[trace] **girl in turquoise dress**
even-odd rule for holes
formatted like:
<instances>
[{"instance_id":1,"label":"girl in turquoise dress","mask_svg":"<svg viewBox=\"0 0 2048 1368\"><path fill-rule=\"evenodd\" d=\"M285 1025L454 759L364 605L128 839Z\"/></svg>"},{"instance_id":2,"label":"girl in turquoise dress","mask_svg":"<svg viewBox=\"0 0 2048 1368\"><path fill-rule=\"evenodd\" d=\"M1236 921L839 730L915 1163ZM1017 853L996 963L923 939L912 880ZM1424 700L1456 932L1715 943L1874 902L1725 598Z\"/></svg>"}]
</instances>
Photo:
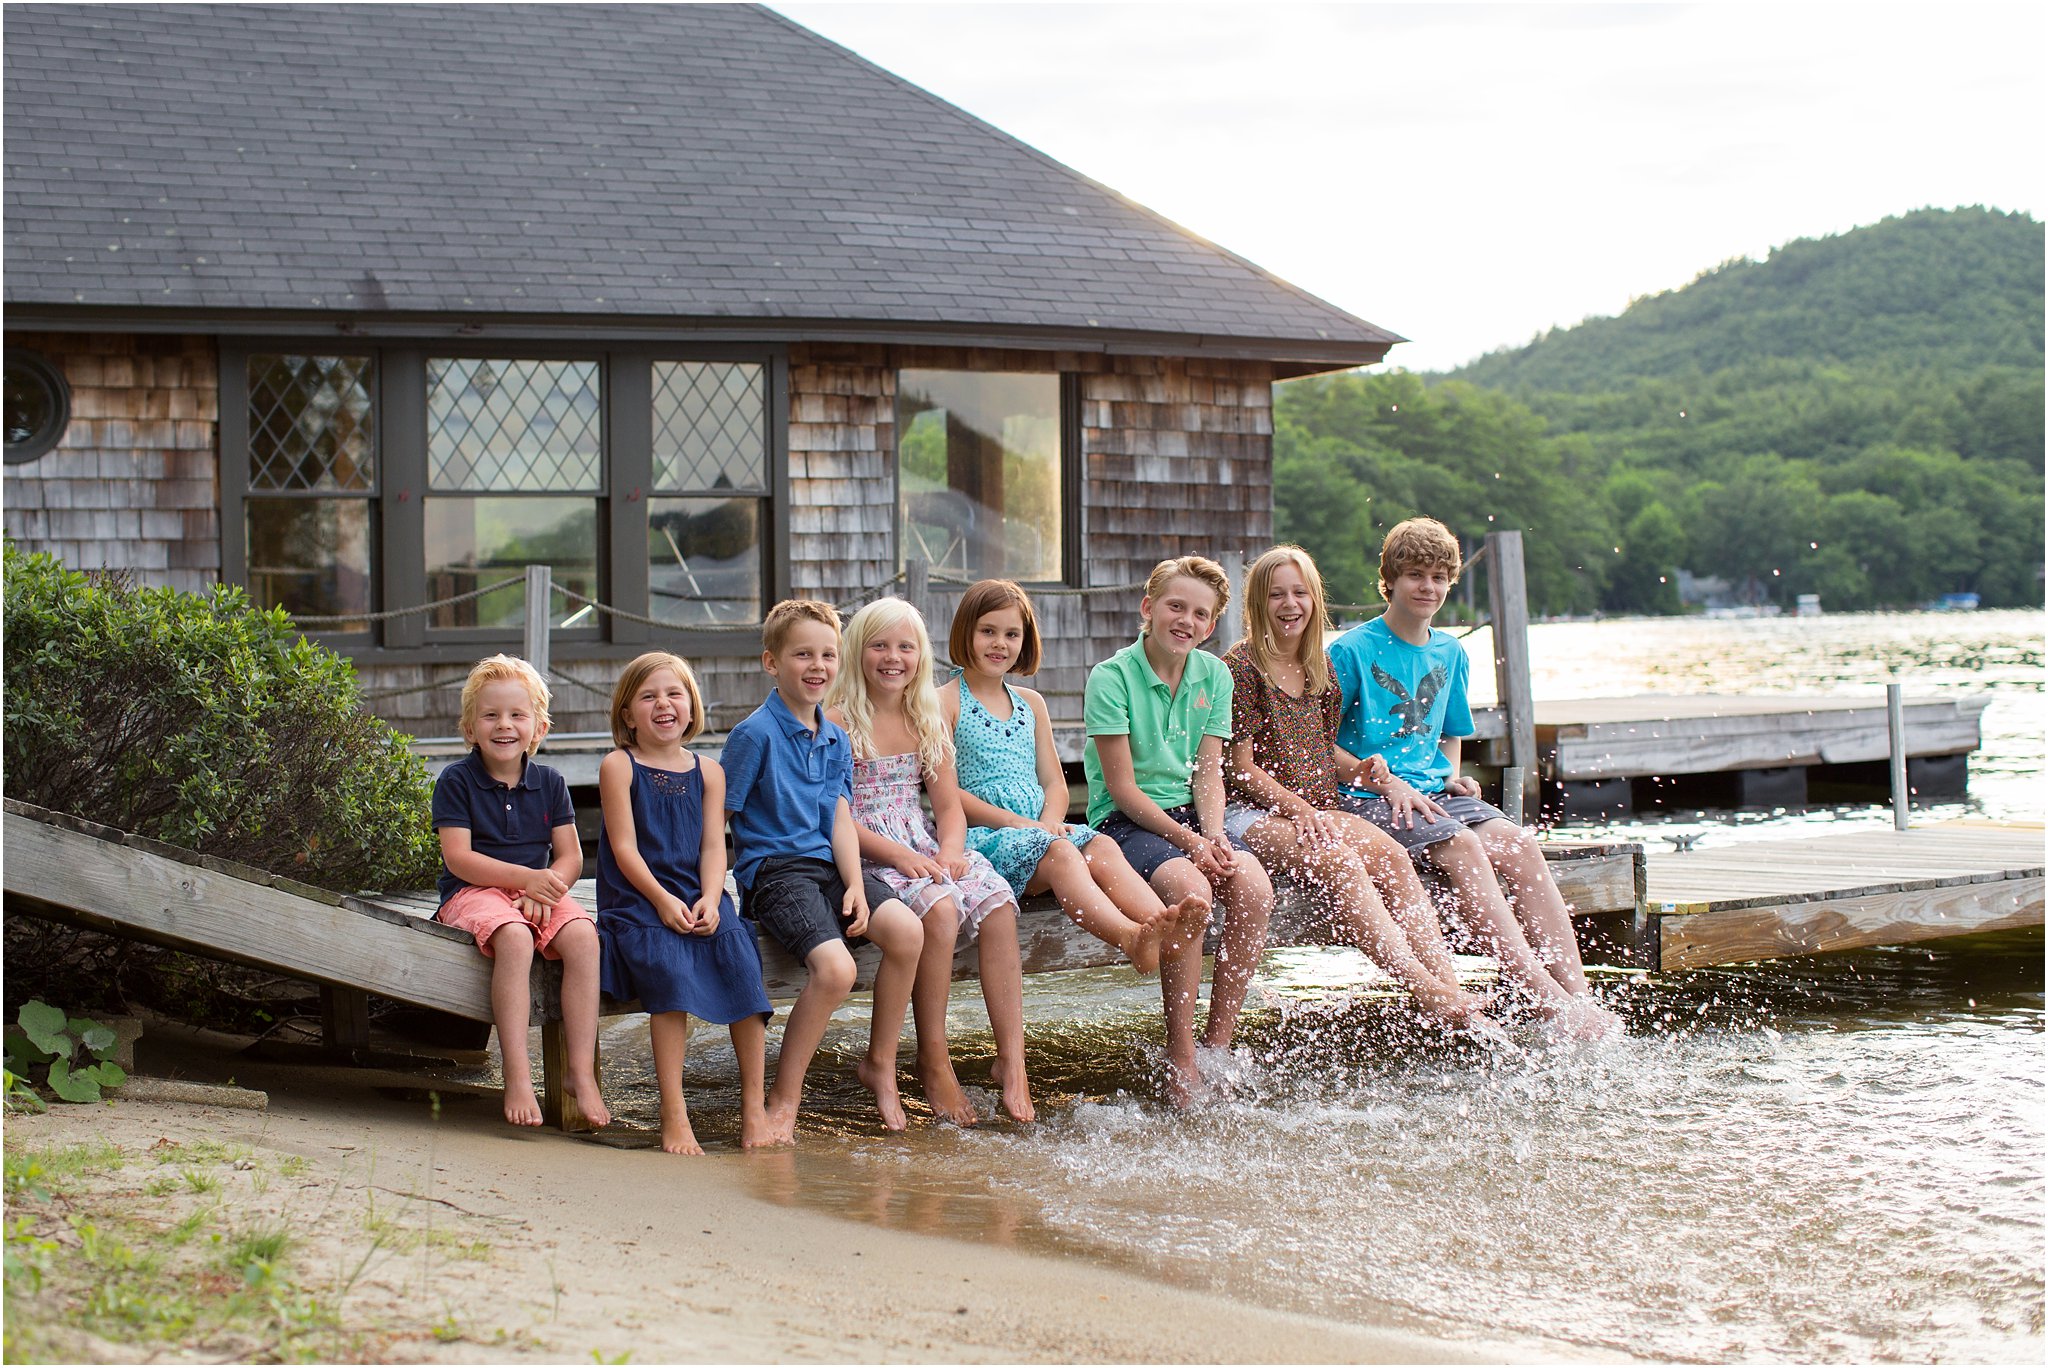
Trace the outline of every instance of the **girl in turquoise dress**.
<instances>
[{"instance_id":1,"label":"girl in turquoise dress","mask_svg":"<svg viewBox=\"0 0 2048 1368\"><path fill-rule=\"evenodd\" d=\"M1065 822L1069 790L1054 747L1045 700L1033 690L1010 685L1007 673L1034 674L1040 659L1040 637L1028 595L1011 580L982 580L966 590L952 624L948 651L962 674L939 691L939 704L954 738L961 800L968 821L967 848L985 857L1019 897L1049 891L1084 930L1119 949L1141 973L1155 973L1163 957L1172 959L1205 934L1210 906L1194 896L1168 907L1133 868L1113 840L1096 841L1093 828Z\"/></svg>"}]
</instances>

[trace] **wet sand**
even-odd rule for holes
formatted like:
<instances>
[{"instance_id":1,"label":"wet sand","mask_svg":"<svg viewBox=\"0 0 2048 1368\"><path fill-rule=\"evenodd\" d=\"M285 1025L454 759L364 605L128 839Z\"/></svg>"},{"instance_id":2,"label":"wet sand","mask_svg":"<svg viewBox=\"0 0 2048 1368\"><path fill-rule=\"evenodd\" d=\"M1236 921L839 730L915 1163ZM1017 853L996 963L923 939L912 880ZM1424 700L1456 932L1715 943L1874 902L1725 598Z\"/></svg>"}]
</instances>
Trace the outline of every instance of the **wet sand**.
<instances>
[{"instance_id":1,"label":"wet sand","mask_svg":"<svg viewBox=\"0 0 2048 1368\"><path fill-rule=\"evenodd\" d=\"M291 1174L228 1194L293 1228L295 1276L307 1280L362 1267L345 1292L344 1311L396 1362L609 1361L629 1351L633 1362L1058 1361L1229 1362L1499 1362L1583 1356L1549 1346L1439 1340L1394 1327L1350 1324L1257 1307L1082 1259L1017 1248L999 1228L969 1242L840 1219L795 1200L793 1188L830 1156L721 1149L697 1159L607 1143L506 1127L492 1094L443 1088L437 1107L414 1076L369 1070L259 1063L194 1035L142 1068L267 1090L266 1112L134 1100L8 1119L9 1147L105 1139L138 1156L157 1143L211 1140L249 1148L259 1171ZM374 1212L438 1225L448 1243L485 1250L463 1257L373 1249ZM81 1358L115 1356L81 1345Z\"/></svg>"}]
</instances>

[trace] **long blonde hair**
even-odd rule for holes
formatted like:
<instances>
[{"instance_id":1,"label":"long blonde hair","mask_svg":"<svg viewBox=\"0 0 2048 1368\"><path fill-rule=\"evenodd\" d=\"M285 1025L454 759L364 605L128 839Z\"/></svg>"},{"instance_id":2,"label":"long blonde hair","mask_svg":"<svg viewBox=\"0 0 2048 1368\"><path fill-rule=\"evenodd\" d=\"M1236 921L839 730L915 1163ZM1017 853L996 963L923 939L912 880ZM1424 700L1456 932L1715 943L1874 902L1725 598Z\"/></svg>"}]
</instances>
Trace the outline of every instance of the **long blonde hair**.
<instances>
[{"instance_id":1,"label":"long blonde hair","mask_svg":"<svg viewBox=\"0 0 2048 1368\"><path fill-rule=\"evenodd\" d=\"M1247 651L1258 673L1270 682L1279 655L1269 614L1268 597L1276 570L1283 564L1295 565L1310 592L1311 614L1301 640L1301 662L1305 678L1305 694L1319 697L1332 683L1323 641L1328 626L1325 592L1322 578L1310 554L1296 545L1284 544L1265 551L1248 570L1242 610Z\"/></svg>"},{"instance_id":2,"label":"long blonde hair","mask_svg":"<svg viewBox=\"0 0 2048 1368\"><path fill-rule=\"evenodd\" d=\"M906 620L913 627L920 657L904 695L904 714L917 740L917 754L922 768L930 773L952 762L954 745L942 718L933 679L933 648L923 617L913 605L897 597L883 597L859 610L845 627L841 667L826 702L842 714L856 760L874 760L873 737L874 712L862 665L866 646L886 629Z\"/></svg>"}]
</instances>

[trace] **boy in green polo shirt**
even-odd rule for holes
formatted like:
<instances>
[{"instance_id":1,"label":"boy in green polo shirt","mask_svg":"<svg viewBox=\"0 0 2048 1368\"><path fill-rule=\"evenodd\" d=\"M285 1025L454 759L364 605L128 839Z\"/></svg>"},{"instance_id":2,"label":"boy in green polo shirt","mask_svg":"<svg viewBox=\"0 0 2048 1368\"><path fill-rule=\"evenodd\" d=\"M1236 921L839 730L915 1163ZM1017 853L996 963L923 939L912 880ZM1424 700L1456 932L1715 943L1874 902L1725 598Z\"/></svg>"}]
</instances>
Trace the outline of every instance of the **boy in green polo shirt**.
<instances>
[{"instance_id":1,"label":"boy in green polo shirt","mask_svg":"<svg viewBox=\"0 0 2048 1368\"><path fill-rule=\"evenodd\" d=\"M1263 947L1273 902L1270 880L1252 853L1235 847L1224 831L1223 747L1231 731L1232 680L1221 660L1195 649L1212 634L1230 596L1229 580L1219 564L1200 556L1185 556L1161 562L1148 579L1140 607L1141 637L1092 669L1086 686L1084 767L1089 789L1089 824L1113 840L1169 907L1187 897L1220 899L1226 915L1214 970L1210 1012L1201 1043L1214 1048L1228 1046ZM1200 984L1200 944L1161 968L1171 1097L1186 1106L1197 1082L1193 1017Z\"/></svg>"}]
</instances>

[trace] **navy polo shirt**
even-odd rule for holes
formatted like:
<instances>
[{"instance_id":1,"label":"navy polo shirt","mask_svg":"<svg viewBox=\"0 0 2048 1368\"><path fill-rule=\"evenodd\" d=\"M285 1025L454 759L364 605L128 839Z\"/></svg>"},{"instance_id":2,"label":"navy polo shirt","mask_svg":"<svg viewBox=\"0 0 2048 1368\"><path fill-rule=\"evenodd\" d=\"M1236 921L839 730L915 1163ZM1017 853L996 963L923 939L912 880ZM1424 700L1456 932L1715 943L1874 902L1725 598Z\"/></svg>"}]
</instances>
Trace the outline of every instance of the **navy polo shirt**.
<instances>
[{"instance_id":1,"label":"navy polo shirt","mask_svg":"<svg viewBox=\"0 0 2048 1368\"><path fill-rule=\"evenodd\" d=\"M552 831L575 821L568 785L558 771L528 758L519 781L509 786L489 776L478 750L473 749L467 757L445 769L436 780L431 806L433 828L463 827L471 831L471 848L479 854L527 868L546 869L552 861ZM438 887L442 905L470 885L448 870L445 863Z\"/></svg>"},{"instance_id":2,"label":"navy polo shirt","mask_svg":"<svg viewBox=\"0 0 2048 1368\"><path fill-rule=\"evenodd\" d=\"M730 732L721 760L726 779L726 800L737 857L735 879L748 889L762 860L772 857L805 857L832 861L831 840L838 799L851 797L852 758L850 742L844 731L817 712L813 726L797 719L776 691Z\"/></svg>"}]
</instances>

